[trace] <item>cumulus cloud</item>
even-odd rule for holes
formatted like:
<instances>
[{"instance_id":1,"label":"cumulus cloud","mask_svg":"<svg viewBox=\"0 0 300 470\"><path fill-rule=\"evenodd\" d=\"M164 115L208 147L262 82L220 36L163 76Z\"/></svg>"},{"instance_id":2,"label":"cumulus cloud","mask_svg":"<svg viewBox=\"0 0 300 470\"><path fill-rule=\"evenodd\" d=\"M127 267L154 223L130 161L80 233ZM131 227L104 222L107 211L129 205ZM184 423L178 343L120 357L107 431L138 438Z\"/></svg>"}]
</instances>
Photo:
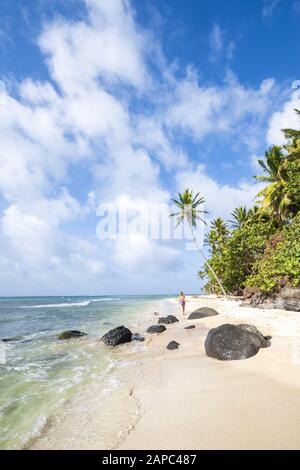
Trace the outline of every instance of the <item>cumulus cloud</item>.
<instances>
[{"instance_id":1,"label":"cumulus cloud","mask_svg":"<svg viewBox=\"0 0 300 470\"><path fill-rule=\"evenodd\" d=\"M259 156L255 154L252 154L249 159L250 166L252 170L256 172L255 174L260 174L262 170L261 166L259 165L258 160L263 160L264 157L263 156Z\"/></svg>"},{"instance_id":2,"label":"cumulus cloud","mask_svg":"<svg viewBox=\"0 0 300 470\"><path fill-rule=\"evenodd\" d=\"M239 134L237 129L240 129L242 121L250 117L255 119L258 126L261 119L265 118L270 108L275 86L275 82L273 78L264 79L257 89L250 88L242 85L232 73L227 74L224 86L211 86L207 87L200 84L197 75L194 70L190 70L187 76L184 80L178 81L174 94L173 101L167 110L166 121L170 127L178 127L189 133L198 140L202 140L206 135L220 133ZM241 134L246 137L246 131ZM245 124L245 131L249 124ZM250 132L253 133L253 127Z\"/></svg>"},{"instance_id":3,"label":"cumulus cloud","mask_svg":"<svg viewBox=\"0 0 300 470\"><path fill-rule=\"evenodd\" d=\"M245 206L250 207L260 189L259 185L251 183L241 180L234 186L226 184L221 184L216 181L207 174L206 169L204 165L199 165L178 174L176 179L178 190L188 187L192 189L196 192L200 191L205 196L205 204L204 209L209 212L208 219L212 220L217 217L223 217L226 219L234 209L239 206Z\"/></svg>"},{"instance_id":4,"label":"cumulus cloud","mask_svg":"<svg viewBox=\"0 0 300 470\"><path fill-rule=\"evenodd\" d=\"M267 141L269 145L277 144L278 145L282 145L285 143L285 139L284 135L282 131L283 128L299 128L299 118L294 110L296 109L300 109L300 94L298 89L297 91L293 92L291 97L288 101L284 103L280 110L272 115L269 124L267 134Z\"/></svg>"},{"instance_id":5,"label":"cumulus cloud","mask_svg":"<svg viewBox=\"0 0 300 470\"><path fill-rule=\"evenodd\" d=\"M145 47L145 36L138 32L128 2L104 0L86 0L87 12L87 18L81 21L73 22L58 20L50 26L46 25L42 34L39 38L38 43L42 51L47 56L47 62L53 78L67 94L79 92L84 88L91 86L99 77L103 77L110 82L125 82L136 87L144 87L147 80L147 75L143 55Z\"/></svg>"}]
</instances>

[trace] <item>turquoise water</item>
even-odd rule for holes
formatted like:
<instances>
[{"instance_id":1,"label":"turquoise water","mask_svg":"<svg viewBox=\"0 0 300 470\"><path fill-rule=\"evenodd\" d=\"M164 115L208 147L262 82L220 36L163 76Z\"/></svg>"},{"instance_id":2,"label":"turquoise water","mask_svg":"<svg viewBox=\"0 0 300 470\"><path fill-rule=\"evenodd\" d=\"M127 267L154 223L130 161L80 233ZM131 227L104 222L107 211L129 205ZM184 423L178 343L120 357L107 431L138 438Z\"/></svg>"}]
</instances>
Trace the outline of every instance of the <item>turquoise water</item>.
<instances>
[{"instance_id":1,"label":"turquoise water","mask_svg":"<svg viewBox=\"0 0 300 470\"><path fill-rule=\"evenodd\" d=\"M5 340L6 364L0 364L0 449L18 449L24 447L28 441L42 430L49 417L59 409L67 399L74 395L79 388L94 380L104 380L111 367L113 357L112 352L99 341L102 335L113 327L124 324L130 327L137 326L145 311L149 310L156 301L167 297L101 296L103 297L46 297L0 298L0 339ZM59 341L56 334L68 329L75 329L88 333L88 336L68 341Z\"/></svg>"}]
</instances>

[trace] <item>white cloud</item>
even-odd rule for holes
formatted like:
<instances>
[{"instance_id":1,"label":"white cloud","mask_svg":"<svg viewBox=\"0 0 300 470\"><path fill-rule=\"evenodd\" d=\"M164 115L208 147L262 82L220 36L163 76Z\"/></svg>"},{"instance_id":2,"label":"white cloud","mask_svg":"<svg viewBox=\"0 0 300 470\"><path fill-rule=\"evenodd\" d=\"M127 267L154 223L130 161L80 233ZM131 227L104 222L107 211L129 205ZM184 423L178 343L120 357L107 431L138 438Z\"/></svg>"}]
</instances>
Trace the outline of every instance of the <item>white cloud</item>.
<instances>
[{"instance_id":1,"label":"white cloud","mask_svg":"<svg viewBox=\"0 0 300 470\"><path fill-rule=\"evenodd\" d=\"M300 95L299 91L295 91L292 95L291 99L286 102L279 111L274 113L271 117L269 123L267 134L267 141L269 145L283 145L286 141L284 135L282 131L283 128L299 128L299 116L295 113L294 109L300 109Z\"/></svg>"},{"instance_id":2,"label":"white cloud","mask_svg":"<svg viewBox=\"0 0 300 470\"><path fill-rule=\"evenodd\" d=\"M106 91L106 87L117 83L143 89L149 84L143 48L145 36L138 32L133 21L131 11L125 2L88 1L89 9L88 20L74 23L60 19L54 23L45 25L43 33L38 42L43 53L47 54L47 62L52 77L64 93L56 92L50 83L33 82L29 79L19 84L19 100L11 97L1 117L0 126L2 137L0 182L2 194L10 204L4 212L1 223L2 239L15 259L19 259L26 270L37 269L36 278L43 272L52 272L54 277L67 276L101 275L105 264L108 268L107 276L115 269L111 264L116 252L116 266L122 259L120 248L116 245L111 253L102 252L94 234L93 244L69 234L61 227L71 220L78 221L84 217L99 197L113 199L121 193L133 198L139 196L144 204L148 200L166 201L166 192L159 187L159 167L139 144L145 134L149 137L146 147L152 149L155 145L160 160L171 160L172 146L164 135L160 123L143 130L146 120L137 124L127 109L127 102ZM69 167L84 159L93 157L89 165L98 183L84 208L65 191L59 198L50 198L48 194L56 191L68 178ZM173 259L175 251L145 240L148 255L130 240L122 242L128 268L146 260L148 268L160 262L166 266L164 259Z\"/></svg>"},{"instance_id":3,"label":"white cloud","mask_svg":"<svg viewBox=\"0 0 300 470\"><path fill-rule=\"evenodd\" d=\"M209 134L226 133L230 134L235 133L240 134L241 123L248 118L256 119L258 125L261 119L265 118L271 105L275 84L274 79L270 78L263 81L258 89L248 88L240 84L233 74L228 74L225 83L223 87L217 86L204 87L199 84L197 75L193 70L189 70L187 77L183 80L177 83L172 102L167 110L166 117L167 124L171 127L180 127L183 131L191 133L194 138L201 140ZM245 127L242 136L247 137L247 126L250 124L245 122ZM250 131L253 135L253 126Z\"/></svg>"},{"instance_id":4,"label":"white cloud","mask_svg":"<svg viewBox=\"0 0 300 470\"><path fill-rule=\"evenodd\" d=\"M142 268L145 271L156 269L161 269L165 270L173 268L175 263L180 259L181 253L176 249L165 244L165 246L158 242L153 242L146 237L140 234L131 234L127 240L117 240L116 244L115 259L115 263L120 266L120 268L129 270Z\"/></svg>"},{"instance_id":5,"label":"white cloud","mask_svg":"<svg viewBox=\"0 0 300 470\"><path fill-rule=\"evenodd\" d=\"M264 158L263 156L259 156L255 154L254 154L250 156L249 161L251 169L257 173L255 174L260 174L262 171L262 169L258 162L258 160L263 160Z\"/></svg>"},{"instance_id":6,"label":"white cloud","mask_svg":"<svg viewBox=\"0 0 300 470\"><path fill-rule=\"evenodd\" d=\"M127 3L120 0L113 2L109 0L86 0L88 11L88 17L86 21L68 22L64 20L58 20L49 28L47 24L38 42L42 51L47 57L47 62L53 78L67 94L80 92L84 88L89 88L100 76L112 82L121 81L137 87L144 87L147 80L147 76L143 56L145 45L145 38L137 29L133 20L131 11Z\"/></svg>"},{"instance_id":7,"label":"white cloud","mask_svg":"<svg viewBox=\"0 0 300 470\"><path fill-rule=\"evenodd\" d=\"M64 246L64 235L58 228L60 224L83 218L89 210L88 207L81 207L77 201L64 189L58 199L37 199L29 206L22 201L17 204L10 205L4 212L1 222L1 227L2 235L8 239L9 243L26 262L33 265L46 264L51 263L51 258L55 259L58 253L63 256Z\"/></svg>"},{"instance_id":8,"label":"white cloud","mask_svg":"<svg viewBox=\"0 0 300 470\"><path fill-rule=\"evenodd\" d=\"M238 206L245 206L250 207L253 203L255 197L260 190L260 186L254 183L250 183L246 181L237 181L237 185L233 186L226 184L220 184L212 178L207 175L204 165L198 165L199 166L190 169L177 175L176 179L178 191L183 191L186 187L193 189L194 193L200 192L204 197L205 201L204 209L209 212L208 219L212 220L218 217L228 218L231 212Z\"/></svg>"}]
</instances>

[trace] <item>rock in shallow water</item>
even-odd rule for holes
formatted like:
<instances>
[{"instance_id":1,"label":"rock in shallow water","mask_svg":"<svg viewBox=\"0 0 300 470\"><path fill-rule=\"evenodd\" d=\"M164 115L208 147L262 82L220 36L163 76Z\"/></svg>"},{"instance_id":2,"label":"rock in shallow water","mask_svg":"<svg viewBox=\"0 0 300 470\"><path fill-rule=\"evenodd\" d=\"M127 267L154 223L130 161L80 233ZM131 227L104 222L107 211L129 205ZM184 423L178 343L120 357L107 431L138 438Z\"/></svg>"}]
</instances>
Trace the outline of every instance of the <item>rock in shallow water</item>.
<instances>
[{"instance_id":1,"label":"rock in shallow water","mask_svg":"<svg viewBox=\"0 0 300 470\"><path fill-rule=\"evenodd\" d=\"M179 321L176 317L172 315L168 315L167 317L162 317L158 319L158 324L171 324Z\"/></svg>"},{"instance_id":2,"label":"rock in shallow water","mask_svg":"<svg viewBox=\"0 0 300 470\"><path fill-rule=\"evenodd\" d=\"M164 333L162 332L166 331L166 327L164 325L160 324L161 325L154 325L150 326L147 330L147 333L153 334L158 333Z\"/></svg>"},{"instance_id":3,"label":"rock in shallow water","mask_svg":"<svg viewBox=\"0 0 300 470\"><path fill-rule=\"evenodd\" d=\"M1 338L1 341L6 342L13 342L20 341L24 338L21 336L13 336L15 337Z\"/></svg>"},{"instance_id":4,"label":"rock in shallow water","mask_svg":"<svg viewBox=\"0 0 300 470\"><path fill-rule=\"evenodd\" d=\"M213 316L218 315L218 313L215 309L208 307L201 307L190 314L188 318L189 320L194 319L200 319Z\"/></svg>"},{"instance_id":5,"label":"rock in shallow water","mask_svg":"<svg viewBox=\"0 0 300 470\"><path fill-rule=\"evenodd\" d=\"M169 350L173 350L178 349L180 344L179 343L175 341L171 341L167 346L168 351Z\"/></svg>"},{"instance_id":6,"label":"rock in shallow water","mask_svg":"<svg viewBox=\"0 0 300 470\"><path fill-rule=\"evenodd\" d=\"M120 344L123 344L132 340L132 332L127 328L123 326L119 326L109 331L101 338L104 343L108 346L110 346L114 347Z\"/></svg>"},{"instance_id":7,"label":"rock in shallow water","mask_svg":"<svg viewBox=\"0 0 300 470\"><path fill-rule=\"evenodd\" d=\"M252 325L241 324L239 325L225 324L209 331L205 343L205 348L207 356L222 360L242 360L253 356L257 354L260 348L265 348L270 346L270 342Z\"/></svg>"},{"instance_id":8,"label":"rock in shallow water","mask_svg":"<svg viewBox=\"0 0 300 470\"><path fill-rule=\"evenodd\" d=\"M63 340L65 340L77 338L84 336L87 334L77 330L68 330L63 332L58 336L58 339Z\"/></svg>"},{"instance_id":9,"label":"rock in shallow water","mask_svg":"<svg viewBox=\"0 0 300 470\"><path fill-rule=\"evenodd\" d=\"M133 333L132 336L132 341L138 341L142 342L145 341L145 338L141 335L138 333Z\"/></svg>"}]
</instances>

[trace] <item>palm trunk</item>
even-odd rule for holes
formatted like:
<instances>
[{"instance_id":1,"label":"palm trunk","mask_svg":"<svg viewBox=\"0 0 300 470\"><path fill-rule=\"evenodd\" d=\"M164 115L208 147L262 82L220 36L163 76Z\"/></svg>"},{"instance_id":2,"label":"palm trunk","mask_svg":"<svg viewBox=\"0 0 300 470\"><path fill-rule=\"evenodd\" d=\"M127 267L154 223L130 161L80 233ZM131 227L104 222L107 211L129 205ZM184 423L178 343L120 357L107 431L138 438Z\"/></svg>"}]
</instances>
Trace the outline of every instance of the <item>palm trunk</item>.
<instances>
[{"instance_id":1,"label":"palm trunk","mask_svg":"<svg viewBox=\"0 0 300 470\"><path fill-rule=\"evenodd\" d=\"M199 251L203 258L205 263L209 269L212 273L216 280L225 298L227 298L227 295L225 290L221 282L221 281L214 270L210 265L202 249L199 245L196 239L192 225L190 225L191 227L191 231L194 242Z\"/></svg>"}]
</instances>

